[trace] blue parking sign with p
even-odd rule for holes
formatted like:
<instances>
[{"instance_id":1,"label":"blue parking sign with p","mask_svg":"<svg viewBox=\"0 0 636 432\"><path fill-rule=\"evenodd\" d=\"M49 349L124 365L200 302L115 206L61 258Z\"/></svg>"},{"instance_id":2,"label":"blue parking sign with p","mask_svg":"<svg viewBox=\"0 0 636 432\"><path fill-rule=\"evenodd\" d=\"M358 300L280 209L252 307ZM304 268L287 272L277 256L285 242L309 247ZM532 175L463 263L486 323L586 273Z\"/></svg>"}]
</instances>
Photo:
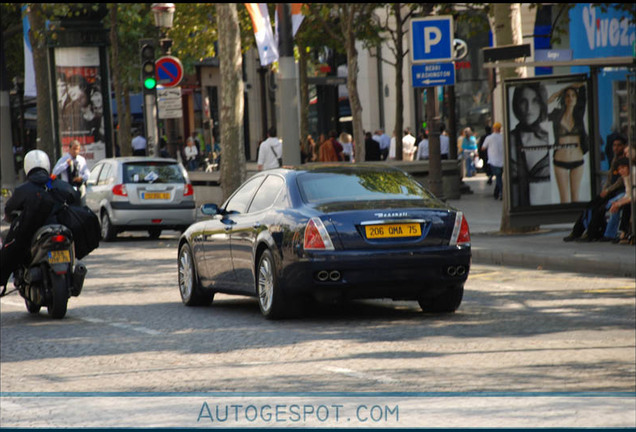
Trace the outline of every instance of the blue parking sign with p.
<instances>
[{"instance_id":1,"label":"blue parking sign with p","mask_svg":"<svg viewBox=\"0 0 636 432\"><path fill-rule=\"evenodd\" d=\"M434 17L413 19L411 23L411 50L413 63L449 61L453 61L453 27L452 16L438 16Z\"/></svg>"}]
</instances>

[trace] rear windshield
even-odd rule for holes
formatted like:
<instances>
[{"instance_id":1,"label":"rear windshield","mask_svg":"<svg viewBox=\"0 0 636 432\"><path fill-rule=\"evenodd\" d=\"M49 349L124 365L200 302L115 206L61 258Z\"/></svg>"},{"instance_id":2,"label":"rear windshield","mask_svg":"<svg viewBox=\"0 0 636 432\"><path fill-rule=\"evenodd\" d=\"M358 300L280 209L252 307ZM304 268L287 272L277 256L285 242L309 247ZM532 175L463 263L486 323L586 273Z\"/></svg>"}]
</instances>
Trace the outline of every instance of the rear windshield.
<instances>
[{"instance_id":1,"label":"rear windshield","mask_svg":"<svg viewBox=\"0 0 636 432\"><path fill-rule=\"evenodd\" d=\"M136 163L127 163L123 165L123 175L124 183L186 183L181 167L177 164L173 163L149 162L138 162Z\"/></svg>"},{"instance_id":2,"label":"rear windshield","mask_svg":"<svg viewBox=\"0 0 636 432\"><path fill-rule=\"evenodd\" d=\"M395 200L424 200L435 199L432 195L411 177L400 171L371 170L359 172L309 172L300 174L297 178L299 189L304 203L319 204L333 202L374 201Z\"/></svg>"}]
</instances>

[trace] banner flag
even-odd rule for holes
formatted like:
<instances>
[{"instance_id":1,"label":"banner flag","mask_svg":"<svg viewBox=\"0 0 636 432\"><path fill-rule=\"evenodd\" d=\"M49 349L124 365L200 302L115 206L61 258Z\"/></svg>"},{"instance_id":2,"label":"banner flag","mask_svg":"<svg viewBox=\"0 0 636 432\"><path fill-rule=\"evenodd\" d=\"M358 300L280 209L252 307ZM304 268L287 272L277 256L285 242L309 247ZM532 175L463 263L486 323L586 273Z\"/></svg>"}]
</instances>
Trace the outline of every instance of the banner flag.
<instances>
[{"instance_id":1,"label":"banner flag","mask_svg":"<svg viewBox=\"0 0 636 432\"><path fill-rule=\"evenodd\" d=\"M291 9L292 31L292 37L296 37L295 36L298 30L303 21L304 17L302 13L302 9L303 3L291 3ZM278 16L279 8L278 4L276 8L275 21L275 39L278 44L279 38L279 23Z\"/></svg>"},{"instance_id":2,"label":"banner flag","mask_svg":"<svg viewBox=\"0 0 636 432\"><path fill-rule=\"evenodd\" d=\"M24 48L24 75L25 79L24 86L24 97L36 97L37 93L33 60L33 52L29 36L30 30L30 24L26 10L26 6L22 6L23 24Z\"/></svg>"},{"instance_id":3,"label":"banner flag","mask_svg":"<svg viewBox=\"0 0 636 432\"><path fill-rule=\"evenodd\" d=\"M251 17L260 58L261 65L265 66L278 60L279 56L277 43L274 37L267 8L267 4L263 3L256 4L254 3L244 3Z\"/></svg>"},{"instance_id":4,"label":"banner flag","mask_svg":"<svg viewBox=\"0 0 636 432\"><path fill-rule=\"evenodd\" d=\"M302 9L303 3L291 3L292 25L292 35L295 36L305 16L302 14Z\"/></svg>"}]
</instances>

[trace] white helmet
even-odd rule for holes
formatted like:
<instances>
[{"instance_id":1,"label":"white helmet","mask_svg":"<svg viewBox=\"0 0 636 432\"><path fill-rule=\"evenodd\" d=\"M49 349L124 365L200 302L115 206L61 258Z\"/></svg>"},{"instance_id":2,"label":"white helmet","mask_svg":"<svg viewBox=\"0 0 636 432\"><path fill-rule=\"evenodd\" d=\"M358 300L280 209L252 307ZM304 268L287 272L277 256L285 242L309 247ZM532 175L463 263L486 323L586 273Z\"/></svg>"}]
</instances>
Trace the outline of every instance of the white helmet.
<instances>
[{"instance_id":1,"label":"white helmet","mask_svg":"<svg viewBox=\"0 0 636 432\"><path fill-rule=\"evenodd\" d=\"M42 168L46 170L47 174L50 173L50 162L48 156L44 151L40 150L32 150L27 153L24 159L24 172L28 175L30 171L36 168Z\"/></svg>"}]
</instances>

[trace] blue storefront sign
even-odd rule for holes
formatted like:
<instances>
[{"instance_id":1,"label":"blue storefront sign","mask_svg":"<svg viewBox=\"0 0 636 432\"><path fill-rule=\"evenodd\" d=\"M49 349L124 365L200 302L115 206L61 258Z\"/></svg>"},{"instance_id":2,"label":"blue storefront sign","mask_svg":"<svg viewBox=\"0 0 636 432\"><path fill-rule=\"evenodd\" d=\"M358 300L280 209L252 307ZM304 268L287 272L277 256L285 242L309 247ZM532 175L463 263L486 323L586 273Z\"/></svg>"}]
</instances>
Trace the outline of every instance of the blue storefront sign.
<instances>
[{"instance_id":1,"label":"blue storefront sign","mask_svg":"<svg viewBox=\"0 0 636 432\"><path fill-rule=\"evenodd\" d=\"M635 27L626 13L610 8L604 13L600 7L595 7L590 4L577 4L570 12L570 43L575 59L610 57L628 57L633 56L633 47L636 36Z\"/></svg>"},{"instance_id":2,"label":"blue storefront sign","mask_svg":"<svg viewBox=\"0 0 636 432\"><path fill-rule=\"evenodd\" d=\"M614 57L634 57L634 46L636 39L636 27L631 21L629 13L609 7L605 12L589 3L575 5L570 12L570 45L573 55L573 59L598 59ZM628 71L627 68L606 68L601 70L598 76L597 102L598 112L598 128L600 163L600 167L602 171L609 169L609 164L613 154L611 141L613 133L619 133L626 135L627 102L624 96ZM572 73L589 73L589 67L571 67Z\"/></svg>"}]
</instances>

